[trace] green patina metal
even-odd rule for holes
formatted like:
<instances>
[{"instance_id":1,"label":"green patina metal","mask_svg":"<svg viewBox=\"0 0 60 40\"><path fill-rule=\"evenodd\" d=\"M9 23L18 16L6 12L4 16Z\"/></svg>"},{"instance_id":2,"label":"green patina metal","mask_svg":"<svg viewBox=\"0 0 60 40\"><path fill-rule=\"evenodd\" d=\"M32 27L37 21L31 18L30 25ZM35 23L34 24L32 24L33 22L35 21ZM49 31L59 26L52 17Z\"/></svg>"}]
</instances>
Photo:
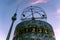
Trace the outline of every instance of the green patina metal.
<instances>
[{"instance_id":1,"label":"green patina metal","mask_svg":"<svg viewBox=\"0 0 60 40\"><path fill-rule=\"evenodd\" d=\"M41 25L43 29L44 28L52 30L52 26L48 23L44 21L36 20L32 20L28 21L24 21L20 23L16 26L16 30L20 28L22 28L27 26L30 27L28 26L35 27L41 27Z\"/></svg>"}]
</instances>

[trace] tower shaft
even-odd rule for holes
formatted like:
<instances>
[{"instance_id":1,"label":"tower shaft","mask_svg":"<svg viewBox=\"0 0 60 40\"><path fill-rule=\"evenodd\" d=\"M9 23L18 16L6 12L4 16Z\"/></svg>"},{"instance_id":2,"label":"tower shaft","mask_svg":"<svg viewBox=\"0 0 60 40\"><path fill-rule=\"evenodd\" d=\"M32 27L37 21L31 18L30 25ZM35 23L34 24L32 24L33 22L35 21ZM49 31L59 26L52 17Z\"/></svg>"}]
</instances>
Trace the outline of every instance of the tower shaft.
<instances>
[{"instance_id":1,"label":"tower shaft","mask_svg":"<svg viewBox=\"0 0 60 40\"><path fill-rule=\"evenodd\" d=\"M6 40L9 40L11 33L13 26L14 23L16 19L16 12L12 18L12 23L9 31L7 36Z\"/></svg>"}]
</instances>

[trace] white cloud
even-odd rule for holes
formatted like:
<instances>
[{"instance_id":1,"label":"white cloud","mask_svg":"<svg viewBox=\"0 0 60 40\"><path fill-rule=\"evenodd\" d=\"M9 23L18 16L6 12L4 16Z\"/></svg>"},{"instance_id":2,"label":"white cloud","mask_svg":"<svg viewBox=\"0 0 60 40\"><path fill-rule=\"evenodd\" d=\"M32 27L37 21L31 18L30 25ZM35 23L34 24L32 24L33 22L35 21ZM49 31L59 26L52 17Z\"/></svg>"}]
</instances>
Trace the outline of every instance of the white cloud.
<instances>
[{"instance_id":1,"label":"white cloud","mask_svg":"<svg viewBox=\"0 0 60 40\"><path fill-rule=\"evenodd\" d=\"M60 9L57 9L56 12L58 14L60 14Z\"/></svg>"},{"instance_id":2,"label":"white cloud","mask_svg":"<svg viewBox=\"0 0 60 40\"><path fill-rule=\"evenodd\" d=\"M36 1L31 3L31 5L34 5L40 3L45 3L49 0L36 0Z\"/></svg>"},{"instance_id":3,"label":"white cloud","mask_svg":"<svg viewBox=\"0 0 60 40\"><path fill-rule=\"evenodd\" d=\"M60 40L60 28L56 28L55 30L55 34L56 40Z\"/></svg>"}]
</instances>

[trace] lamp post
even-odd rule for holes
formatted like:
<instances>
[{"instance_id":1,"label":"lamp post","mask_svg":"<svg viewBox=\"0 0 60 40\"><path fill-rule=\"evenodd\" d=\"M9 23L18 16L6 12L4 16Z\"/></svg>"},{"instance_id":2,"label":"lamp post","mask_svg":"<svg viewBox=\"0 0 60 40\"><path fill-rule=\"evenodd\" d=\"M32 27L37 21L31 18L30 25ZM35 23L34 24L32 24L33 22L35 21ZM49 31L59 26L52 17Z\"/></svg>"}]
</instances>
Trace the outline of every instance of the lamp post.
<instances>
[{"instance_id":1,"label":"lamp post","mask_svg":"<svg viewBox=\"0 0 60 40\"><path fill-rule=\"evenodd\" d=\"M12 23L9 31L7 36L6 40L9 40L10 36L13 26L13 25L16 20L16 14L17 16L16 12L12 18Z\"/></svg>"}]
</instances>

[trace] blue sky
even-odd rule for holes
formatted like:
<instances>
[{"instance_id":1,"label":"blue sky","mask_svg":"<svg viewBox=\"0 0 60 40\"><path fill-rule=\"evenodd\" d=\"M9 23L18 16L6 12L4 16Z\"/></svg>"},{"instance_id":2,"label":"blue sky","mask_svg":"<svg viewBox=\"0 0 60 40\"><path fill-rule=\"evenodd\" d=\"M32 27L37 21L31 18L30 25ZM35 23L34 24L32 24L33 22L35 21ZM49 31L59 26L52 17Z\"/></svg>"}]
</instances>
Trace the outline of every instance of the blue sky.
<instances>
[{"instance_id":1,"label":"blue sky","mask_svg":"<svg viewBox=\"0 0 60 40\"><path fill-rule=\"evenodd\" d=\"M13 29L10 40L12 40L13 36L13 33L17 24L22 21L19 19L21 18L21 14L24 8L25 8L32 5L38 6L43 8L47 15L47 22L51 24L54 30L55 34L56 40L59 40L60 35L59 37L60 33L60 0L0 0L0 40L5 40L7 35L12 21L11 18L15 12L16 10L17 4L19 4L19 7L17 13L17 19L15 23L14 24Z\"/></svg>"}]
</instances>

